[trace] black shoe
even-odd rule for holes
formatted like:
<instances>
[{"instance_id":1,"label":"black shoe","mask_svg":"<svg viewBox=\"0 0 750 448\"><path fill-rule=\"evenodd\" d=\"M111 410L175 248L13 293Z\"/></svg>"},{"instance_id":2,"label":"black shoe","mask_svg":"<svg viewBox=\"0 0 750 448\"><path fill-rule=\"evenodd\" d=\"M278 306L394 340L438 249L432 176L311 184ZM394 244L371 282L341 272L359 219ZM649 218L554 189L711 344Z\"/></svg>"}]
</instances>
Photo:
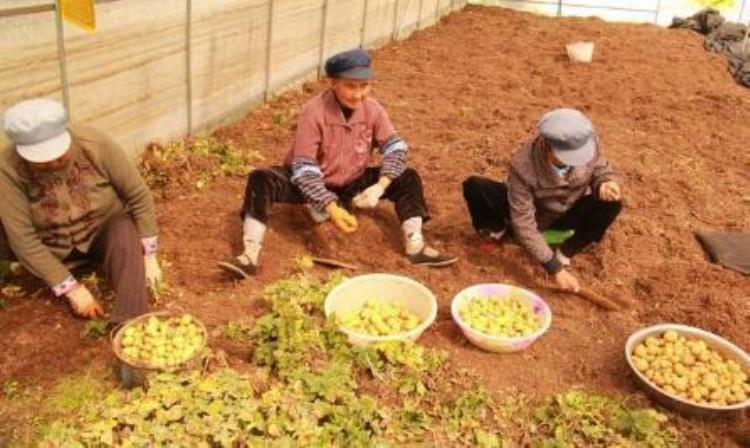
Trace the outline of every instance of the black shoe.
<instances>
[{"instance_id":1,"label":"black shoe","mask_svg":"<svg viewBox=\"0 0 750 448\"><path fill-rule=\"evenodd\" d=\"M218 265L223 269L236 277L243 279L247 279L255 275L258 271L258 266L252 263L246 255L239 255L228 260L219 262Z\"/></svg>"},{"instance_id":2,"label":"black shoe","mask_svg":"<svg viewBox=\"0 0 750 448\"><path fill-rule=\"evenodd\" d=\"M457 257L449 255L443 254L432 248L425 246L420 252L413 255L408 255L409 260L414 264L419 265L433 267L443 267L451 265L457 261Z\"/></svg>"}]
</instances>

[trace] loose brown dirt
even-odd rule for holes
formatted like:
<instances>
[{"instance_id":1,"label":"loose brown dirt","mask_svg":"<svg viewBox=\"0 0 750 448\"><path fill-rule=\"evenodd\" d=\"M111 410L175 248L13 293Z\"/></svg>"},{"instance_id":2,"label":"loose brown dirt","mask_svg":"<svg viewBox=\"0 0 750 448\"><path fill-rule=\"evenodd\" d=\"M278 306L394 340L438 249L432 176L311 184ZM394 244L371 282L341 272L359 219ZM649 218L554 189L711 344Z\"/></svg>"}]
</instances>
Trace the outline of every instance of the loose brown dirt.
<instances>
[{"instance_id":1,"label":"loose brown dirt","mask_svg":"<svg viewBox=\"0 0 750 448\"><path fill-rule=\"evenodd\" d=\"M725 58L703 51L701 36L688 31L664 29L648 25L613 24L594 19L553 19L500 9L470 7L443 20L441 25L374 52L377 80L375 93L411 147L411 163L422 174L433 218L425 230L430 242L461 257L457 265L441 270L413 267L402 257L399 227L389 204L372 213L359 213L360 230L344 237L325 225L315 228L301 207L279 206L274 208L257 279L241 283L230 282L216 269L216 261L237 252L242 230L238 215L244 189L244 178L224 178L201 192L171 191L158 205L162 253L172 264L167 272L176 303L196 314L214 329L231 320L251 319L262 311L257 302L265 285L299 270L293 257L311 252L359 264L362 272L392 272L407 275L426 283L439 297L440 314L421 342L448 350L455 361L479 371L489 389L499 393L513 388L532 395L552 393L574 386L620 394L639 394L623 358L623 346L628 334L643 326L663 322L679 322L715 332L750 350L750 280L709 262L692 234L695 229L750 230L750 150L750 91L735 84L727 72ZM575 259L575 275L596 291L633 300L636 305L627 311L606 312L579 298L552 292L540 268L515 244L505 244L488 253L479 250L461 194L461 180L472 173L503 178L511 154L534 130L537 118L548 109L563 106L577 107L591 116L600 134L605 153L618 171L624 190L626 208L601 245ZM81 321L72 318L64 304L44 298L10 300L10 309L0 312L0 378L42 385L93 362L111 362L106 342L80 339ZM479 282L510 282L539 292L551 305L555 317L550 331L530 349L516 355L489 355L467 344L449 315L449 301L460 289ZM270 163L280 163L293 135L293 117L307 98L325 86L319 82L275 100L217 132L266 155ZM595 40L596 48L593 64L576 65L568 63L564 44L579 40ZM747 424L747 418L708 424L717 436L731 428ZM215 338L238 362L250 351ZM280 114L290 119L278 126Z\"/></svg>"}]
</instances>

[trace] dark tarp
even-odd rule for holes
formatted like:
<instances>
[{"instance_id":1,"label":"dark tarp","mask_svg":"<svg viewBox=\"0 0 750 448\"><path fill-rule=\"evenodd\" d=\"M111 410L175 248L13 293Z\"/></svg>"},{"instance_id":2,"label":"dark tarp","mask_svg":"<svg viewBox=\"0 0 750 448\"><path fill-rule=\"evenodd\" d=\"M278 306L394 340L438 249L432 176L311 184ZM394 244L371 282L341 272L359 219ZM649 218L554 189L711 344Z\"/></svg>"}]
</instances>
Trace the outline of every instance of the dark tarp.
<instances>
[{"instance_id":1,"label":"dark tarp","mask_svg":"<svg viewBox=\"0 0 750 448\"><path fill-rule=\"evenodd\" d=\"M750 45L746 46L744 53L742 48L744 43L747 30L746 25L725 21L719 12L711 8L707 8L688 18L674 18L670 28L686 28L700 33L705 36L704 46L708 51L725 54L729 61L729 70L737 82L750 88Z\"/></svg>"},{"instance_id":2,"label":"dark tarp","mask_svg":"<svg viewBox=\"0 0 750 448\"><path fill-rule=\"evenodd\" d=\"M750 275L750 233L739 233L696 231L695 234L697 238L703 246L712 261L726 267L740 272L746 275Z\"/></svg>"}]
</instances>

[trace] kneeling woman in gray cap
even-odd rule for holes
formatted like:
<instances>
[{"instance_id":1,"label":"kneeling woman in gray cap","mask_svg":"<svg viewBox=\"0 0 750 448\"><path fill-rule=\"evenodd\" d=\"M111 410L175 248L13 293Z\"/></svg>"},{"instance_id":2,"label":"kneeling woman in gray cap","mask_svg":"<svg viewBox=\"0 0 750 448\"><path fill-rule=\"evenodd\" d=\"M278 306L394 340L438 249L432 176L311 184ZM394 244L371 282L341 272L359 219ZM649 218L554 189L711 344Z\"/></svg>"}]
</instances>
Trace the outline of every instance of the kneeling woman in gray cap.
<instances>
[{"instance_id":1,"label":"kneeling woman in gray cap","mask_svg":"<svg viewBox=\"0 0 750 448\"><path fill-rule=\"evenodd\" d=\"M16 259L33 274L47 283L56 295L66 297L76 315L89 318L102 317L104 313L102 307L85 286L74 279L66 265L79 260L93 259L100 262L115 292L115 307L111 320L119 322L146 312L148 308L147 283L154 288L161 280L161 272L156 259L157 231L153 200L147 187L132 163L120 147L101 133L83 126L67 126L66 112L59 103L44 98L20 102L5 112L4 129L13 142L0 152L0 222L0 259Z\"/></svg>"},{"instance_id":2,"label":"kneeling woman in gray cap","mask_svg":"<svg viewBox=\"0 0 750 448\"><path fill-rule=\"evenodd\" d=\"M559 287L566 290L577 291L580 287L577 279L565 269L570 263L570 259L591 243L600 241L621 210L621 193L610 164L602 155L592 123L585 115L575 109L557 109L545 114L539 121L539 133L513 156L506 184L474 175L463 182L463 192L471 215L474 228L485 238L500 240L510 225L516 239L554 278ZM574 230L575 234L554 251L544 238L542 231L547 229Z\"/></svg>"}]
</instances>

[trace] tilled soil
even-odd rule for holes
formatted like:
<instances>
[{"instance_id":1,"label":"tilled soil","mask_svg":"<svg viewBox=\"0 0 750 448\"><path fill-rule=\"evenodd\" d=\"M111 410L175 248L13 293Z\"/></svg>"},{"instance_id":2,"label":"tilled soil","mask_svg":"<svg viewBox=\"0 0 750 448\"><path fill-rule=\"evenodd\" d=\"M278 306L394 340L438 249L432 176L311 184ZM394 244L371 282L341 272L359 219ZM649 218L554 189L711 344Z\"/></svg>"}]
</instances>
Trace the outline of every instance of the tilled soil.
<instances>
[{"instance_id":1,"label":"tilled soil","mask_svg":"<svg viewBox=\"0 0 750 448\"><path fill-rule=\"evenodd\" d=\"M640 393L624 361L623 346L628 334L646 325L669 321L697 326L726 337L744 349L750 349L750 280L742 275L710 263L692 234L697 229L742 230L750 229L750 149L750 92L732 82L723 57L704 52L701 36L688 31L576 18L553 19L501 9L470 7L443 20L441 25L374 52L377 77L375 93L410 146L411 164L421 173L433 219L425 228L430 243L461 258L453 267L436 270L411 266L403 256L399 226L389 203L374 212L357 213L361 224L356 234L340 235L328 225L315 227L302 207L278 206L273 209L261 262L263 271L254 279L241 283L228 280L216 267L216 261L238 252L241 235L239 214L245 178L224 178L201 192L171 191L157 204L163 256L171 263L167 270L173 302L199 316L213 330L230 320L251 319L263 311L258 300L265 285L299 270L294 256L312 252L357 264L362 272L391 272L410 276L428 285L439 296L439 317L421 342L448 350L455 361L476 370L495 393L513 389L533 395L554 393L573 386L619 394ZM632 300L635 305L627 310L609 313L579 298L555 292L540 267L512 242L481 251L462 198L461 180L474 173L502 179L511 155L534 132L537 118L546 110L563 106L579 108L589 115L597 127L605 153L617 170L626 200L623 212L602 243L574 260L574 273L595 291ZM0 312L0 381L12 379L43 385L93 362L112 361L106 341L79 338L83 323L71 317L66 306L43 295L30 299L9 299L10 309ZM536 291L550 303L554 316L551 330L527 351L511 355L488 354L468 345L449 315L450 298L468 285L484 282L508 282ZM270 102L217 132L264 154L269 164L280 163L292 139L296 111L325 84L315 83ZM565 43L592 39L596 45L593 64L572 64L567 61ZM215 345L225 348L238 364L250 351L215 337ZM747 418L709 424L718 435L731 426L747 425Z\"/></svg>"}]
</instances>

